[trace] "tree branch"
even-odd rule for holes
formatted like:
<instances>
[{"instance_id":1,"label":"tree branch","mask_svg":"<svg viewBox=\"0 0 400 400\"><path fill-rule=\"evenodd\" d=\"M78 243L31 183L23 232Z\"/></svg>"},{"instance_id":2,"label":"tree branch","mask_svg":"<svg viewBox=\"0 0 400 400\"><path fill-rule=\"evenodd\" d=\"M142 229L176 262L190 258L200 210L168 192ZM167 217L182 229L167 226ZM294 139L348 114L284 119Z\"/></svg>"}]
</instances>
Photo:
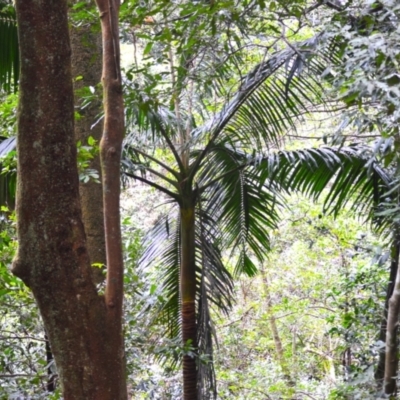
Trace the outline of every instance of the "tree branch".
<instances>
[{"instance_id":1,"label":"tree branch","mask_svg":"<svg viewBox=\"0 0 400 400\"><path fill-rule=\"evenodd\" d=\"M135 147L131 146L129 146L131 149L144 157L149 159L168 171L169 172L176 178L179 179L180 176L179 175L176 171L154 157L142 151Z\"/></svg>"},{"instance_id":2,"label":"tree branch","mask_svg":"<svg viewBox=\"0 0 400 400\"><path fill-rule=\"evenodd\" d=\"M38 338L31 336L0 336L0 340L32 340L36 341L47 342L47 340L45 339Z\"/></svg>"},{"instance_id":3,"label":"tree branch","mask_svg":"<svg viewBox=\"0 0 400 400\"><path fill-rule=\"evenodd\" d=\"M179 189L179 183L166 177L166 176L159 172L149 167L143 166L144 169L155 175L161 179L169 183L178 189Z\"/></svg>"},{"instance_id":4,"label":"tree branch","mask_svg":"<svg viewBox=\"0 0 400 400\"><path fill-rule=\"evenodd\" d=\"M43 379L48 377L48 375L39 375L39 376L36 374L0 374L0 378L5 378L5 379L9 378L26 377L38 377ZM59 376L56 374L52 376Z\"/></svg>"},{"instance_id":5,"label":"tree branch","mask_svg":"<svg viewBox=\"0 0 400 400\"><path fill-rule=\"evenodd\" d=\"M179 169L181 173L184 172L184 167L181 158L180 158L178 153L170 138L169 138L167 133L160 125L160 132L166 141L168 146L170 149L178 165Z\"/></svg>"},{"instance_id":6,"label":"tree branch","mask_svg":"<svg viewBox=\"0 0 400 400\"><path fill-rule=\"evenodd\" d=\"M163 187L145 178L126 172L124 172L125 175L134 179L136 179L151 186L160 191L166 194L170 197L177 201L179 204L180 200L180 196L176 193L174 193Z\"/></svg>"}]
</instances>

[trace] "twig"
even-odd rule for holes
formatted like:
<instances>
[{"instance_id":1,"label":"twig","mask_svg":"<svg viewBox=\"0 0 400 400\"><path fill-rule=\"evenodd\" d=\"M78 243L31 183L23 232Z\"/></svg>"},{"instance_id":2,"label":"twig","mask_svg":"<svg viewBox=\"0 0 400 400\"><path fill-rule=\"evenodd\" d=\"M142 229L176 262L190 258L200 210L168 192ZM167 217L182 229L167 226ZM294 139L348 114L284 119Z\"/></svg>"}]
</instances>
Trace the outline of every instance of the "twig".
<instances>
[{"instance_id":1,"label":"twig","mask_svg":"<svg viewBox=\"0 0 400 400\"><path fill-rule=\"evenodd\" d=\"M302 391L297 391L299 392L295 392L303 395L304 395L314 400L319 400L315 397L314 397L307 393Z\"/></svg>"},{"instance_id":2,"label":"twig","mask_svg":"<svg viewBox=\"0 0 400 400\"><path fill-rule=\"evenodd\" d=\"M0 336L0 340L8 340L6 339L15 340L33 340L38 341L47 342L47 340L39 338L38 338L31 336Z\"/></svg>"},{"instance_id":3,"label":"twig","mask_svg":"<svg viewBox=\"0 0 400 400\"><path fill-rule=\"evenodd\" d=\"M179 178L179 174L173 169L156 158L142 151L135 147L131 146L129 146L130 148L131 149L144 157L149 159L168 171L169 172L177 178Z\"/></svg>"},{"instance_id":4,"label":"twig","mask_svg":"<svg viewBox=\"0 0 400 400\"><path fill-rule=\"evenodd\" d=\"M0 378L10 378L25 377L33 377L46 378L49 376L45 375L29 374L0 374ZM56 373L54 376L58 376Z\"/></svg>"},{"instance_id":5,"label":"twig","mask_svg":"<svg viewBox=\"0 0 400 400\"><path fill-rule=\"evenodd\" d=\"M235 384L235 387L239 389L243 389L249 391L251 391L262 394L263 396L267 396L264 398L267 400L272 400L272 398L265 392L264 391L253 388L250 388L243 386ZM225 384L229 384L229 382L221 380L216 381L218 382L225 383Z\"/></svg>"},{"instance_id":6,"label":"twig","mask_svg":"<svg viewBox=\"0 0 400 400\"><path fill-rule=\"evenodd\" d=\"M246 318L247 314L255 307L251 307L241 315L241 317L224 325L221 326L221 328L229 327L230 326L236 323L241 321L245 316Z\"/></svg>"},{"instance_id":7,"label":"twig","mask_svg":"<svg viewBox=\"0 0 400 400\"><path fill-rule=\"evenodd\" d=\"M174 199L179 202L180 198L178 194L174 193L163 187L149 180L139 176L124 171L124 175L135 179L145 183L166 194L170 197Z\"/></svg>"}]
</instances>

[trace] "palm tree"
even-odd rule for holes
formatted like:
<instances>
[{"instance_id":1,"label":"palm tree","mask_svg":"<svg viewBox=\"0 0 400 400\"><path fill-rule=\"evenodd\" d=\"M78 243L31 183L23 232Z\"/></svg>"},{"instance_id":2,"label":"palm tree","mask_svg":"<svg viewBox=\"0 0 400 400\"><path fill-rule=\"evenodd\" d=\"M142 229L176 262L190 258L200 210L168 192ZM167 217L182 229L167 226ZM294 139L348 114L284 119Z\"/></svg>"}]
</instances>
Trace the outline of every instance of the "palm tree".
<instances>
[{"instance_id":1,"label":"palm tree","mask_svg":"<svg viewBox=\"0 0 400 400\"><path fill-rule=\"evenodd\" d=\"M212 355L212 323L210 319L209 304L227 313L231 301L232 277L224 266L221 257L222 250L231 249L236 261L235 274L245 273L251 275L257 272L257 261L262 261L269 246L267 230L275 227L279 217L280 191L300 191L317 199L324 190L328 190L324 210L337 214L348 201L381 232L391 232L393 255L391 277L386 304L393 290L393 278L396 274L399 243L396 223L385 208L385 203L396 204L394 172L384 168L372 149L367 146L353 146L337 149L333 148L311 149L294 152L277 152L266 157L260 150L278 142L281 133L293 127L297 116L306 111L310 103L321 101L322 87L316 80L328 62L339 62L334 46L330 47L331 57L312 58L310 54L310 41L302 47L277 53L268 61L257 66L248 76L234 97L215 118L202 126L187 130L181 128L194 125L190 113L181 125L171 110L148 100L137 103L135 121L144 135L140 139L147 144L155 139L174 160L175 164L165 164L129 137L126 146L125 174L150 185L164 193L174 205L170 214L161 219L149 236L146 250L141 261L142 265L157 263L164 278L164 287L167 299L159 311L158 319L167 321L170 336L182 334L183 344L191 353L184 356L184 398L194 398L197 378L200 396L204 397L215 385L211 364L196 363L193 354L200 359L202 354ZM298 70L308 62L308 75L296 76ZM291 65L290 71L280 76L282 64ZM386 327L384 323L380 333L385 338ZM382 352L379 364L384 364L385 358ZM160 178L156 182L147 175ZM387 315L387 303L385 309L384 322Z\"/></svg>"},{"instance_id":2,"label":"palm tree","mask_svg":"<svg viewBox=\"0 0 400 400\"><path fill-rule=\"evenodd\" d=\"M222 262L222 249L233 248L236 261L234 272L251 275L257 272L257 260L262 260L269 246L266 229L275 227L278 220L279 195L276 190L302 190L317 197L330 180L336 179L325 206L336 211L355 193L360 193L364 204L376 221L382 220L365 205L382 199L382 188L388 185L375 185L384 175L370 175L367 171L368 160L352 151L329 149L275 154L267 159L259 150L279 141L280 134L295 125L296 117L306 111L310 102L321 101L321 85L316 80L327 64L310 54L316 43L311 41L275 54L269 61L262 63L248 75L235 96L214 119L200 127L195 127L192 115L185 116L189 131L168 109L149 101L140 103L136 115L139 127L144 131L156 133L165 149L171 153L176 165L167 165L128 139L125 154L130 156L124 162L125 174L155 187L171 198L175 205L170 214L161 220L150 235L152 239L142 259L142 263L157 262L164 268L164 285L167 299L158 314L169 322L169 334L177 337L182 329L182 339L187 353L183 360L185 398L195 398L197 389L203 398L210 389L215 389L215 378L210 363L199 362L202 354L212 355L212 325L209 308L210 304L227 313L232 300L232 276ZM0 83L7 92L18 80L18 57L14 10L3 0L0 5L0 32L2 37L10 38L0 55ZM164 180L164 186L138 173L139 168ZM305 64L309 69L306 79L297 79L296 75ZM304 171L313 171L308 182ZM314 165L324 165L323 169L313 170ZM151 163L159 166L163 171L153 169ZM282 74L283 66L292 65ZM279 165L279 169L274 171L273 165ZM161 241L165 248L158 247ZM351 170L353 175L346 175Z\"/></svg>"},{"instance_id":3,"label":"palm tree","mask_svg":"<svg viewBox=\"0 0 400 400\"><path fill-rule=\"evenodd\" d=\"M126 138L123 165L125 175L150 185L164 194L172 204L169 214L161 218L148 236L146 247L140 263L145 266L157 264L163 279L165 301L158 311L158 320L167 321L169 336L176 337L181 335L183 351L183 399L208 398L216 389L212 362L203 362L206 355L212 360L212 325L210 307L223 312L228 312L232 299L233 276L224 264L222 256L229 250L235 261L233 275L244 273L250 276L256 274L258 262L263 261L269 248L268 230L275 228L279 219L278 209L282 202L279 195L280 183L275 179L265 179L265 150L279 145L281 134L293 128L301 115L308 112L312 104L322 102L323 87L318 78L329 60L335 57L335 51L315 57L313 50L318 43L318 37L276 53L269 59L261 63L246 76L233 98L222 107L222 111L200 127L195 125L195 117L181 106L179 113L148 98L126 106L139 133L135 131ZM155 143L164 150L165 158L161 159L149 151L149 143ZM300 70L306 68L300 76Z\"/></svg>"},{"instance_id":4,"label":"palm tree","mask_svg":"<svg viewBox=\"0 0 400 400\"><path fill-rule=\"evenodd\" d=\"M222 262L221 249L235 248L235 274L244 273L252 276L257 270L255 259L262 260L269 245L266 229L275 227L278 220L279 195L277 190L300 190L317 198L331 180L335 180L325 206L337 212L355 193L359 193L356 203L363 206L377 222L376 206L381 201L390 177L366 156L367 149L315 149L296 152L282 152L266 157L256 150L277 142L281 132L294 127L296 116L306 111L311 96L321 101L320 87L316 79L324 64L310 56L310 50L316 43L308 42L299 47L278 53L268 61L258 66L247 77L233 100L226 105L218 116L203 126L192 129L186 139L191 146L185 146L176 139L179 123L167 108L148 103L139 104L136 117L142 130L158 134L163 144L173 155L176 165L171 167L136 146L128 138L123 166L125 174L152 185L170 197L175 205L170 214L160 221L149 236L149 245L142 259L142 265L157 261L164 270L164 286L167 300L159 311L159 318L168 322L170 336L179 336L182 326L182 337L185 348L184 367L187 398L193 398L197 386L201 397L205 397L210 390L215 392L215 380L211 362L205 362L201 355L208 354L212 358L212 323L209 309L211 305L227 313L232 300L232 276ZM150 161L171 175L160 178L167 184L162 186L138 173L138 168L160 177L160 172L151 168ZM296 73L308 61L311 68L306 78L296 79ZM282 67L291 62L293 66L282 73ZM305 88L312 81L311 93ZM182 295L185 290L188 300L184 301ZM376 168L371 175L371 164Z\"/></svg>"}]
</instances>

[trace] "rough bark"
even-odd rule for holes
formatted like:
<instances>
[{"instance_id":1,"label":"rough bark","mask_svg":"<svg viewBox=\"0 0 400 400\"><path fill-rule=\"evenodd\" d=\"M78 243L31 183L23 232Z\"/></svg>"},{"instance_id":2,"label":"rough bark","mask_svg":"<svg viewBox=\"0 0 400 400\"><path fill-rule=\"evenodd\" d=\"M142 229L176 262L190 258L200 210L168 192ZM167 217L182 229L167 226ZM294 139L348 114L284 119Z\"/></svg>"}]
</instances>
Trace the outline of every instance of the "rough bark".
<instances>
[{"instance_id":1,"label":"rough bark","mask_svg":"<svg viewBox=\"0 0 400 400\"><path fill-rule=\"evenodd\" d=\"M384 374L384 390L385 394L390 395L395 394L397 389L397 385L396 383L398 371L398 361L399 363L398 354L398 328L400 308L400 272L398 268L397 269L396 277L394 283L393 292L388 303L388 311L386 333L385 367ZM397 240L394 246L396 249L392 256L398 262L398 248L399 244Z\"/></svg>"},{"instance_id":2,"label":"rough bark","mask_svg":"<svg viewBox=\"0 0 400 400\"><path fill-rule=\"evenodd\" d=\"M181 206L181 274L180 279L182 327L182 338L184 346L189 342L196 353L197 343L197 327L195 303L196 295L196 282L195 259L195 218L194 205L190 204ZM183 358L183 400L197 400L197 369L195 357L186 354Z\"/></svg>"},{"instance_id":3,"label":"rough bark","mask_svg":"<svg viewBox=\"0 0 400 400\"><path fill-rule=\"evenodd\" d=\"M78 109L82 101L77 95L77 91L83 87L91 86L95 87L100 83L102 70L101 57L101 33L88 23L77 27L71 26L72 72L75 96L75 105ZM87 241L87 247L91 263L106 265L106 256L103 209L103 193L101 181L101 170L100 157L98 153L90 162L88 168L98 171L100 176L100 183L92 180L86 183L80 182L79 188L83 220ZM101 100L93 101L90 105L79 111L81 118L75 121L75 136L77 141L86 144L88 139L91 135L99 144L102 136L102 123L94 125L102 110ZM92 271L95 283L100 283L105 279L101 268L95 266ZM76 77L82 77L78 81Z\"/></svg>"},{"instance_id":4,"label":"rough bark","mask_svg":"<svg viewBox=\"0 0 400 400\"><path fill-rule=\"evenodd\" d=\"M390 269L389 282L387 288L383 314L381 323L380 327L379 340L384 343L386 342L386 335L388 312L389 299L390 299L393 293L394 286L398 268L400 248L398 241L399 240L395 240L392 246L391 263ZM378 385L378 388L381 389L383 384L385 366L386 354L384 349L382 349L379 354L379 358L377 368L375 372L375 379Z\"/></svg>"},{"instance_id":5,"label":"rough bark","mask_svg":"<svg viewBox=\"0 0 400 400\"><path fill-rule=\"evenodd\" d=\"M115 390L124 384L122 376L114 374L122 363L122 350L120 344L113 342L116 330L120 332L120 327L108 324L110 312L104 301L98 294L92 280L79 199L79 187L74 134L73 95L71 71L71 55L68 28L66 0L16 0L21 59L20 98L18 120L18 157L17 222L19 246L17 255L13 265L13 272L31 288L39 308L55 359L65 400L117 400L127 398Z\"/></svg>"}]
</instances>

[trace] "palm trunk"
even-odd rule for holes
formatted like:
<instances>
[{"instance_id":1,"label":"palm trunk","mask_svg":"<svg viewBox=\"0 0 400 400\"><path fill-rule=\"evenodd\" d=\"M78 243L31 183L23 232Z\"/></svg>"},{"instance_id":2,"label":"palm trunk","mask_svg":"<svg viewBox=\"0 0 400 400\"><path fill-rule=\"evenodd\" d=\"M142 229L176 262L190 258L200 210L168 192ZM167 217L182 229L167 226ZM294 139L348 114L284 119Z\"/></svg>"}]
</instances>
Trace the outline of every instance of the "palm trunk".
<instances>
[{"instance_id":1,"label":"palm trunk","mask_svg":"<svg viewBox=\"0 0 400 400\"><path fill-rule=\"evenodd\" d=\"M396 277L398 269L400 248L398 239L397 241L396 239L392 245L392 250L390 272L389 279L382 318L380 328L379 340L384 343L386 342L386 334L388 314L388 310L389 300L392 297ZM381 389L383 385L384 374L385 370L385 364L386 356L385 349L381 349L379 355L379 359L377 367L375 374L375 379L378 385L378 388Z\"/></svg>"},{"instance_id":2,"label":"palm trunk","mask_svg":"<svg viewBox=\"0 0 400 400\"><path fill-rule=\"evenodd\" d=\"M183 346L189 343L196 353L197 345L197 327L195 303L196 297L196 282L195 259L195 213L194 204L190 202L183 205L180 210L181 226L181 259L180 280L182 327L182 334ZM189 355L184 355L183 360L183 400L197 400L197 372L196 359Z\"/></svg>"},{"instance_id":3,"label":"palm trunk","mask_svg":"<svg viewBox=\"0 0 400 400\"><path fill-rule=\"evenodd\" d=\"M388 311L386 335L386 349L385 360L384 383L384 388L385 394L390 395L395 393L397 388L396 382L398 370L398 340L397 336L398 332L398 322L400 310L400 272L397 267L397 271L392 295L388 303ZM392 256L398 263L398 242L397 239L394 247L394 253Z\"/></svg>"}]
</instances>

